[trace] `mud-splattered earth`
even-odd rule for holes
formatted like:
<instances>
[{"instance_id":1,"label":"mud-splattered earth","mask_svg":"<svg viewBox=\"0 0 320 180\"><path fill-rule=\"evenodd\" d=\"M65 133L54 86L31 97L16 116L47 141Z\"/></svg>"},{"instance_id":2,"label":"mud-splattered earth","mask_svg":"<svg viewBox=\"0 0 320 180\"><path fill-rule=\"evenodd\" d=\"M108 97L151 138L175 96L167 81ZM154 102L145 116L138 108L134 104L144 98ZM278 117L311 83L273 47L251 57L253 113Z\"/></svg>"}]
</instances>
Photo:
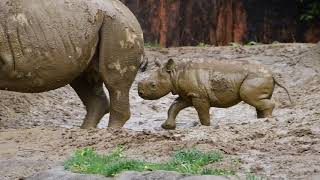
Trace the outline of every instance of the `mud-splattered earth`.
<instances>
[{"instance_id":1,"label":"mud-splattered earth","mask_svg":"<svg viewBox=\"0 0 320 180\"><path fill-rule=\"evenodd\" d=\"M139 74L137 80L147 76L155 67L153 61L157 59L164 62L170 57L180 60L197 59L207 59L239 60L243 59L258 61L264 64L269 65L280 81L288 87L295 103L291 107L285 92L280 88L276 88L273 99L276 103L274 118L262 119L256 119L255 110L247 104L241 103L231 108L225 109L211 108L212 127L200 127L195 110L191 108L186 109L178 116L177 131L165 131L160 128L161 123L166 119L166 113L169 106L176 96L170 95L156 101L150 101L144 100L137 96L137 87L135 82L131 92L132 117L123 130L97 129L88 131L79 129L85 112L81 103L75 93L68 86L54 91L38 94L23 94L11 92L0 91L0 179L15 179L28 176L41 171L57 166L77 148L91 146L102 152L107 152L119 145L125 145L125 154L130 157L153 161L161 161L167 159L174 151L182 148L195 147L205 150L221 150L230 161L237 159L237 166L238 172L245 172L250 170L260 175L264 175L273 179L303 179L320 173L320 48L316 48L314 44L276 44L272 45L264 45L237 47L187 47L163 49L153 48L147 50L147 55L150 61L150 65L147 71ZM100 128L106 127L108 116L99 124Z\"/></svg>"}]
</instances>

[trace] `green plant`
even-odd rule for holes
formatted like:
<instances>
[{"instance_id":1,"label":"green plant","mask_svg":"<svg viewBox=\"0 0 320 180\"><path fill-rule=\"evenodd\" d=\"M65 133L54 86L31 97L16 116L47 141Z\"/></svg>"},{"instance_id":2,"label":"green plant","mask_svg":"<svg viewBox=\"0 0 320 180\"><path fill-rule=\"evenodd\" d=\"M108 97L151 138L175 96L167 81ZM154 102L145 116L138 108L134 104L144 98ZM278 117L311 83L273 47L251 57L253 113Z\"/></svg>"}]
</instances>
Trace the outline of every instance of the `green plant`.
<instances>
[{"instance_id":1,"label":"green plant","mask_svg":"<svg viewBox=\"0 0 320 180\"><path fill-rule=\"evenodd\" d=\"M247 172L246 175L246 180L262 180L267 179L262 177L257 176L251 172Z\"/></svg>"},{"instance_id":2,"label":"green plant","mask_svg":"<svg viewBox=\"0 0 320 180\"><path fill-rule=\"evenodd\" d=\"M217 174L218 171L224 172L226 172L222 170L213 169L215 170L210 169L206 169L202 167L206 165L215 162L221 161L223 158L220 152L213 152L205 153L195 149L190 149L192 150L183 150L176 152L173 158L167 163L165 164L169 167L174 167L178 172L196 174Z\"/></svg>"},{"instance_id":3,"label":"green plant","mask_svg":"<svg viewBox=\"0 0 320 180\"><path fill-rule=\"evenodd\" d=\"M107 176L113 176L127 170L135 171L154 170L159 170L176 171L181 173L196 174L203 174L226 175L233 175L236 173L232 170L218 168L214 169L206 168L205 166L212 163L222 161L223 158L221 152L210 152L206 153L195 149L187 150L183 150L176 152L174 156L167 162L161 163L154 163L137 160L128 159L128 158L122 155L123 147L118 147L108 155L100 155L95 152L92 148L85 148L81 150L77 150L72 157L65 161L65 169L70 170L74 172L78 172L94 174L101 174Z\"/></svg>"},{"instance_id":4,"label":"green plant","mask_svg":"<svg viewBox=\"0 0 320 180\"><path fill-rule=\"evenodd\" d=\"M246 44L247 45L251 45L251 46L255 45L259 44L258 43L254 41L251 41Z\"/></svg>"},{"instance_id":5,"label":"green plant","mask_svg":"<svg viewBox=\"0 0 320 180\"><path fill-rule=\"evenodd\" d=\"M202 42L201 42L196 46L199 47L208 47L209 45Z\"/></svg>"},{"instance_id":6,"label":"green plant","mask_svg":"<svg viewBox=\"0 0 320 180\"><path fill-rule=\"evenodd\" d=\"M320 19L320 1L318 0L299 0L303 8L303 13L300 17L300 20L308 22Z\"/></svg>"},{"instance_id":7,"label":"green plant","mask_svg":"<svg viewBox=\"0 0 320 180\"><path fill-rule=\"evenodd\" d=\"M144 45L145 48L162 48L162 46L157 42L145 42Z\"/></svg>"},{"instance_id":8,"label":"green plant","mask_svg":"<svg viewBox=\"0 0 320 180\"><path fill-rule=\"evenodd\" d=\"M77 150L71 158L66 161L64 165L66 169L70 170L74 172L82 172L92 174L100 174L108 176L113 176L116 174L125 170L143 171L145 163L143 161L131 160L123 158L122 154L123 148L119 147L113 150L111 154L107 155L100 155L95 152L92 148L85 148L81 150Z\"/></svg>"},{"instance_id":9,"label":"green plant","mask_svg":"<svg viewBox=\"0 0 320 180\"><path fill-rule=\"evenodd\" d=\"M232 42L228 44L233 47L240 47L242 45L236 42Z\"/></svg>"}]
</instances>

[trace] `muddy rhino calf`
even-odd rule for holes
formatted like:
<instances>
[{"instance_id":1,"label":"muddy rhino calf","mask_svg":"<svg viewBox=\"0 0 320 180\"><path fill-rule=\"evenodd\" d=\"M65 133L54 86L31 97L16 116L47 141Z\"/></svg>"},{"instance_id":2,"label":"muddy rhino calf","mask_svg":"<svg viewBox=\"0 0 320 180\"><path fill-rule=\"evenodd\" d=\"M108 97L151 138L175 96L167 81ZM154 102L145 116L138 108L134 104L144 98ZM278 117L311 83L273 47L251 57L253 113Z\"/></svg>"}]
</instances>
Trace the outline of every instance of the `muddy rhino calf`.
<instances>
[{"instance_id":1,"label":"muddy rhino calf","mask_svg":"<svg viewBox=\"0 0 320 180\"><path fill-rule=\"evenodd\" d=\"M159 69L151 74L148 78L139 82L138 87L139 96L148 100L153 100L161 98L171 92L175 95L179 95L169 109L168 114L168 118L162 126L165 129L175 129L176 125L175 119L180 110L194 105L200 119L201 125L210 126L210 118L209 111L210 107L228 108L243 101L256 108L258 118L263 118L272 116L272 112L275 106L271 99L272 94L274 90L275 84L283 88L288 94L290 101L291 99L287 89L277 82L270 70L259 64L253 64L246 61L207 61L191 62L177 64L171 59L163 65L156 63Z\"/></svg>"}]
</instances>

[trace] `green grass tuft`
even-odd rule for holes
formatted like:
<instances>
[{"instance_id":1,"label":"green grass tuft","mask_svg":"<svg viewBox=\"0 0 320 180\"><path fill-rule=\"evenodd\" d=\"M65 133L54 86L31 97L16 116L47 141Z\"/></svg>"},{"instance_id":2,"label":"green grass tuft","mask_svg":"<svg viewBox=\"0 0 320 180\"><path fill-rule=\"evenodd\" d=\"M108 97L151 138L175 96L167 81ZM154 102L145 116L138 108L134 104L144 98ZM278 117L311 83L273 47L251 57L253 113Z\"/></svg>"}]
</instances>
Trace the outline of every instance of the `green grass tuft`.
<instances>
[{"instance_id":1,"label":"green grass tuft","mask_svg":"<svg viewBox=\"0 0 320 180\"><path fill-rule=\"evenodd\" d=\"M245 45L253 46L258 44L258 43L254 41L251 41L249 42Z\"/></svg>"},{"instance_id":2,"label":"green grass tuft","mask_svg":"<svg viewBox=\"0 0 320 180\"><path fill-rule=\"evenodd\" d=\"M220 175L233 175L236 173L232 170L222 169L219 168L215 169L206 168L205 166L212 163L222 161L223 158L221 152L210 152L206 153L195 149L187 150L181 150L175 153L175 154L168 162L162 163L152 163L144 161L128 159L122 155L123 148L119 147L107 155L100 155L95 152L92 148L85 148L81 150L77 150L72 157L68 159L65 163L65 169L75 172L93 174L99 174L107 176L114 176L124 171L143 171L148 170L150 171L157 170L176 171L181 173L192 174Z\"/></svg>"},{"instance_id":3,"label":"green grass tuft","mask_svg":"<svg viewBox=\"0 0 320 180\"><path fill-rule=\"evenodd\" d=\"M144 45L145 48L162 48L162 45L157 42L145 42Z\"/></svg>"},{"instance_id":4,"label":"green grass tuft","mask_svg":"<svg viewBox=\"0 0 320 180\"><path fill-rule=\"evenodd\" d=\"M181 150L177 152L172 160L172 161L178 165L181 164L191 164L196 165L203 166L210 163L221 161L223 158L220 152L211 152L207 153L194 149L190 149L192 150Z\"/></svg>"},{"instance_id":5,"label":"green grass tuft","mask_svg":"<svg viewBox=\"0 0 320 180\"><path fill-rule=\"evenodd\" d=\"M241 47L241 44L237 42L232 42L228 44L232 47L236 47L235 48Z\"/></svg>"},{"instance_id":6,"label":"green grass tuft","mask_svg":"<svg viewBox=\"0 0 320 180\"><path fill-rule=\"evenodd\" d=\"M202 42L198 43L199 44L195 47L207 47L211 46Z\"/></svg>"},{"instance_id":7,"label":"green grass tuft","mask_svg":"<svg viewBox=\"0 0 320 180\"><path fill-rule=\"evenodd\" d=\"M246 175L246 180L263 180L268 179L263 177L257 176L251 172L247 172Z\"/></svg>"}]
</instances>

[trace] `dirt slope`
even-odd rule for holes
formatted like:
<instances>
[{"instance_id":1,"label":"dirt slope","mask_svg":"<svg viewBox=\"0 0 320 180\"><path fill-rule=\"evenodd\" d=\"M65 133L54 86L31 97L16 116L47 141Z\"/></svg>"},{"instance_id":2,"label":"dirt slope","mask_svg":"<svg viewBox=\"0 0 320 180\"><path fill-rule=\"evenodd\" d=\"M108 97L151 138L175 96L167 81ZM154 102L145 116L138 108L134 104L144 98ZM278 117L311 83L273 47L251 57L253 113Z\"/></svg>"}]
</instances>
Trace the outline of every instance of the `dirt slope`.
<instances>
[{"instance_id":1,"label":"dirt slope","mask_svg":"<svg viewBox=\"0 0 320 180\"><path fill-rule=\"evenodd\" d=\"M273 98L276 103L274 118L264 119L256 119L254 109L248 105L243 103L228 109L211 108L212 127L200 127L195 110L191 108L184 110L178 117L178 131L165 131L160 128L160 124L165 120L168 107L175 97L170 95L157 101L149 101L143 100L137 96L136 83L132 89L131 95L132 111L132 117L123 130L99 129L87 131L78 129L85 112L75 93L68 86L57 90L40 94L24 94L2 91L0 93L0 169L1 179L14 179L18 177L24 177L60 164L74 149L88 146L92 146L99 151L106 152L120 144L126 147L125 154L131 157L155 161L164 160L177 149L194 146L204 150L222 150L228 158L240 158L240 171L244 172L249 169L263 175L269 176L273 179L301 179L320 172L320 73L320 48L316 49L313 44L277 44L242 47L212 47L202 48L192 47L161 49L148 49L147 54L151 62L147 72L139 74L137 80L147 76L155 68L152 61L156 59L164 61L171 57L180 60L185 60L199 58L217 58L226 60L237 59L255 60L268 65L277 75L280 81L288 87L295 102L294 106L290 106L285 92L280 88L276 88ZM98 127L106 127L107 115Z\"/></svg>"}]
</instances>

